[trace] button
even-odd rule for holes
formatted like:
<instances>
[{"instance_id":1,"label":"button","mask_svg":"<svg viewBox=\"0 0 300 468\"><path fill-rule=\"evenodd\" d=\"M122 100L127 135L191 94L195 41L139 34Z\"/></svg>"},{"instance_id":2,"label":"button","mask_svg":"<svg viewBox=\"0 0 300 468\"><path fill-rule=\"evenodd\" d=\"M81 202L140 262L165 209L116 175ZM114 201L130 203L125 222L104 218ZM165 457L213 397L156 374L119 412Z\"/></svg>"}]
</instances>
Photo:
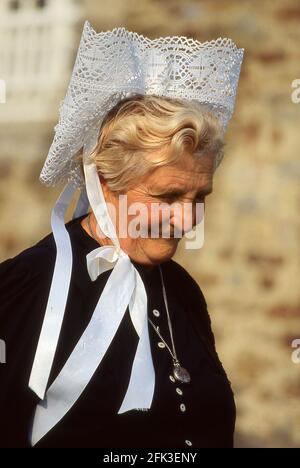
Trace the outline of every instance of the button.
<instances>
[{"instance_id":1,"label":"button","mask_svg":"<svg viewBox=\"0 0 300 468\"><path fill-rule=\"evenodd\" d=\"M162 342L158 342L158 346L161 348L165 348L165 344Z\"/></svg>"},{"instance_id":2,"label":"button","mask_svg":"<svg viewBox=\"0 0 300 468\"><path fill-rule=\"evenodd\" d=\"M187 411L186 410L186 408L185 404L182 403L180 406L180 410L183 412Z\"/></svg>"},{"instance_id":3,"label":"button","mask_svg":"<svg viewBox=\"0 0 300 468\"><path fill-rule=\"evenodd\" d=\"M192 446L192 442L189 440L185 440L185 442L188 446Z\"/></svg>"},{"instance_id":4,"label":"button","mask_svg":"<svg viewBox=\"0 0 300 468\"><path fill-rule=\"evenodd\" d=\"M179 395L183 395L183 393L181 389L177 387L176 390L176 391Z\"/></svg>"},{"instance_id":5,"label":"button","mask_svg":"<svg viewBox=\"0 0 300 468\"><path fill-rule=\"evenodd\" d=\"M171 375L169 375L170 380L173 382L175 382L175 378Z\"/></svg>"},{"instance_id":6,"label":"button","mask_svg":"<svg viewBox=\"0 0 300 468\"><path fill-rule=\"evenodd\" d=\"M160 315L160 312L156 309L153 309L153 314L157 317L161 316Z\"/></svg>"}]
</instances>

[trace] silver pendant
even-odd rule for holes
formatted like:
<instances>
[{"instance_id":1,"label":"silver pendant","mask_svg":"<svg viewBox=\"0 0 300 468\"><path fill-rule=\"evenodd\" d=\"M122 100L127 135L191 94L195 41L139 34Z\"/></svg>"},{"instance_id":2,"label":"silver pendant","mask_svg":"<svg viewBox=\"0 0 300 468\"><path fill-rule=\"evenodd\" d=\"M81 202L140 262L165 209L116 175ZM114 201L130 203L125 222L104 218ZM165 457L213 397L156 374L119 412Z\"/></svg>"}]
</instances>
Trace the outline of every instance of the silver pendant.
<instances>
[{"instance_id":1,"label":"silver pendant","mask_svg":"<svg viewBox=\"0 0 300 468\"><path fill-rule=\"evenodd\" d=\"M189 372L184 368L179 365L179 362L178 364L174 364L173 370L173 374L176 380L179 381L184 384L190 383L191 379Z\"/></svg>"}]
</instances>

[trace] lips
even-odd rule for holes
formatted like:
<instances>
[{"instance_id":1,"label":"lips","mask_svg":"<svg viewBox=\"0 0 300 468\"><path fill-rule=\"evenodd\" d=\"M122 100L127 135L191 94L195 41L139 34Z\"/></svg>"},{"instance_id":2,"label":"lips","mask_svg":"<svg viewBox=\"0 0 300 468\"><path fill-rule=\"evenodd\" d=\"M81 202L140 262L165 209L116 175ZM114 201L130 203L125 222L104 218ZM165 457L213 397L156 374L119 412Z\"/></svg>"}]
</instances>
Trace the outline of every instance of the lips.
<instances>
[{"instance_id":1,"label":"lips","mask_svg":"<svg viewBox=\"0 0 300 468\"><path fill-rule=\"evenodd\" d=\"M175 228L171 227L170 228L170 233L168 225L160 225L158 231L154 228L151 236L151 227L149 227L148 233L150 238L152 237L155 238L178 238L182 238L183 234L182 230L177 229L175 233ZM158 237L155 236L159 235L158 236ZM164 237L163 236L165 233Z\"/></svg>"}]
</instances>

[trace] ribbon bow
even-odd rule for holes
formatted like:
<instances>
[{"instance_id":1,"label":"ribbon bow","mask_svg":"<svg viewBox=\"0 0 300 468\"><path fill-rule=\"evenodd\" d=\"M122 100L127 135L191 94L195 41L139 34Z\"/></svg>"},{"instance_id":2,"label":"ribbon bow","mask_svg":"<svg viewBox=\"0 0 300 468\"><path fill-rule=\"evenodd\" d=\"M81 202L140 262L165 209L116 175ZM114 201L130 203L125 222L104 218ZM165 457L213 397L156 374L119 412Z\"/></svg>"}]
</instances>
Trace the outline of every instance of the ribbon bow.
<instances>
[{"instance_id":1,"label":"ribbon bow","mask_svg":"<svg viewBox=\"0 0 300 468\"><path fill-rule=\"evenodd\" d=\"M121 289L123 290L126 285L130 287L128 279L133 273L135 277L134 281L135 285L129 304L129 310L131 319L137 333L141 338L144 323L147 313L147 297L143 282L138 271L136 269L132 264L127 262L127 274L128 278L124 277L123 280L124 282L122 287L122 278L120 278ZM86 258L87 260L87 267L91 280L95 281L99 275L115 267L116 263L122 259L130 260L127 254L122 250L121 248L110 245L97 248L89 253Z\"/></svg>"}]
</instances>

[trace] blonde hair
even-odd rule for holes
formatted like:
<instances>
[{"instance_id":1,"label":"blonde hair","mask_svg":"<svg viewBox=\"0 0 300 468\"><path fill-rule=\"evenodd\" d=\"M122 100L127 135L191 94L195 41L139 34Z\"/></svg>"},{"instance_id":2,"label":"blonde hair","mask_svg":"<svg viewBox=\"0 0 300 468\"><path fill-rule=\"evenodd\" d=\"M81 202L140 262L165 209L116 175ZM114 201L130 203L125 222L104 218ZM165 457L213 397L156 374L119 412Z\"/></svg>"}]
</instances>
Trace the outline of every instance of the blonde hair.
<instances>
[{"instance_id":1,"label":"blonde hair","mask_svg":"<svg viewBox=\"0 0 300 468\"><path fill-rule=\"evenodd\" d=\"M118 102L107 114L102 123L97 144L89 159L96 164L98 172L105 179L110 190L117 192L125 192L133 186L150 171L159 166L174 164L187 153L200 157L204 153L211 152L214 158L214 170L222 161L224 144L222 127L217 118L205 107L194 102L152 95L135 94Z\"/></svg>"}]
</instances>

